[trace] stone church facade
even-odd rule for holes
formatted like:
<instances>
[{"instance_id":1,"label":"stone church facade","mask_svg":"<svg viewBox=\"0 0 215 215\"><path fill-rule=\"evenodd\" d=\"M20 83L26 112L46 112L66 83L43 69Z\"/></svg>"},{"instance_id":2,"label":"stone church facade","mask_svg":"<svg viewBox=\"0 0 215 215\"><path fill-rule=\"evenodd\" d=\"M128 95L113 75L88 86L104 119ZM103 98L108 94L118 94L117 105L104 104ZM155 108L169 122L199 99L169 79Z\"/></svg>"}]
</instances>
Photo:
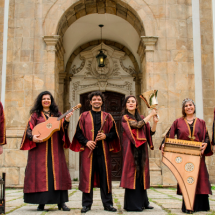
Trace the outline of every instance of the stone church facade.
<instances>
[{"instance_id":1,"label":"stone church facade","mask_svg":"<svg viewBox=\"0 0 215 215\"><path fill-rule=\"evenodd\" d=\"M96 90L101 90L113 99L107 103L114 107L111 113L119 112L117 105L119 100L114 100L115 93L123 98L128 95L135 95L139 97L140 93L152 89L158 89L159 114L160 118L154 138L155 151L150 151L150 172L152 185L175 185L175 180L171 173L161 162L161 153L159 149L162 138L175 119L181 116L181 103L183 99L189 97L196 101L197 107L197 116L206 121L210 136L212 131L213 111L215 106L214 75L214 49L212 0L9 0L9 7L6 68L6 89L2 88L3 71L0 67L0 91L4 90L7 136L7 144L4 148L4 153L0 157L0 172L7 172L7 186L23 186L25 168L28 152L19 150L22 136L29 116L29 111L36 97L41 91L48 90L54 95L61 112L64 112L81 101L87 93ZM79 178L79 154L65 149L67 163L72 179ZM0 63L4 62L3 47L4 7L4 0L0 0ZM102 69L97 66L96 58L101 46L107 56L106 66ZM214 156L207 159L207 163L211 183L215 183ZM72 139L80 113L77 111L72 118L69 129L70 138ZM146 115L148 111L144 103L139 100L142 114ZM100 33L99 24L104 24L103 31L103 40L100 39ZM122 158L117 157L116 163Z\"/></svg>"}]
</instances>

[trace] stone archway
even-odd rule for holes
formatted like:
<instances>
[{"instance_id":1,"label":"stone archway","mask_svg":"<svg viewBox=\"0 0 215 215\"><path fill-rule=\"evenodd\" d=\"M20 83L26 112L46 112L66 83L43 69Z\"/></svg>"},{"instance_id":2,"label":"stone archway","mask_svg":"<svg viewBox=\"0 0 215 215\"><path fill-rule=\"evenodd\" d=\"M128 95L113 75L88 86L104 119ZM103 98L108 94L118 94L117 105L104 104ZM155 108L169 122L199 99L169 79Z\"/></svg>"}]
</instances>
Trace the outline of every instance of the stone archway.
<instances>
[{"instance_id":1,"label":"stone archway","mask_svg":"<svg viewBox=\"0 0 215 215\"><path fill-rule=\"evenodd\" d=\"M99 14L103 14L107 13L116 15L121 17L129 22L137 31L140 36L149 36L156 35L158 28L156 19L154 15L149 7L145 1L135 1L129 2L109 0L87 0L83 1L67 0L57 0L49 10L46 15L43 22L44 35L63 35L70 25L78 19L89 14L97 13Z\"/></svg>"}]
</instances>

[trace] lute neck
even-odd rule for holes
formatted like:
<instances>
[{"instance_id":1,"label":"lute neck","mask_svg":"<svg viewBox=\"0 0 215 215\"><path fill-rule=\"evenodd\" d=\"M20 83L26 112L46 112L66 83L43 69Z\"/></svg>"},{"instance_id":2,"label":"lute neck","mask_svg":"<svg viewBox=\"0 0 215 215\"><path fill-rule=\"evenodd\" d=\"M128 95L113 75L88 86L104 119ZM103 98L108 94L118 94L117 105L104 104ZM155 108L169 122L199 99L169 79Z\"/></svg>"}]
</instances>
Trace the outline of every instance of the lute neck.
<instances>
[{"instance_id":1,"label":"lute neck","mask_svg":"<svg viewBox=\"0 0 215 215\"><path fill-rule=\"evenodd\" d=\"M72 107L70 110L63 114L59 117L58 117L57 121L59 121L65 117L65 116L74 110Z\"/></svg>"}]
</instances>

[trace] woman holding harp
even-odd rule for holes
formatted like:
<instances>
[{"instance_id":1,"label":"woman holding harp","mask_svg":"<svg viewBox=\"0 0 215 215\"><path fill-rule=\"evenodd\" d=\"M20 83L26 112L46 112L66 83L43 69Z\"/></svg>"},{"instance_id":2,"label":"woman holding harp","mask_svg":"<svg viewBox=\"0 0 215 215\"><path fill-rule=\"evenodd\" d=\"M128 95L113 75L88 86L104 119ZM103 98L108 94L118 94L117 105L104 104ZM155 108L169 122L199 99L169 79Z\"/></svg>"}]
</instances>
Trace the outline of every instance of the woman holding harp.
<instances>
[{"instance_id":1,"label":"woman holding harp","mask_svg":"<svg viewBox=\"0 0 215 215\"><path fill-rule=\"evenodd\" d=\"M71 189L71 181L68 169L67 167L63 148L69 148L70 143L67 130L69 125L70 116L74 113L72 112L66 115L65 120L62 120L60 131L55 131L47 141L43 142L40 139L39 135L32 135L33 128L38 124L46 121L50 116L57 117L61 115L55 102L53 97L50 92L44 91L37 96L35 103L30 112L31 115L24 133L20 149L23 150L29 150L24 182L24 203L40 204L37 209L39 211L43 211L45 204L58 204L58 209L66 211L70 210L65 204L68 200L68 189Z\"/></svg>"},{"instance_id":2,"label":"woman holding harp","mask_svg":"<svg viewBox=\"0 0 215 215\"><path fill-rule=\"evenodd\" d=\"M195 102L191 99L187 98L182 101L182 112L183 116L175 120L168 132L167 131L166 137L175 138L175 134L177 137L177 139L195 141L203 143L201 148L202 152L202 157L201 159L199 173L196 191L194 206L194 211L209 211L210 209L209 203L208 194L212 194L209 179L209 177L205 162L205 156L209 156L213 154L211 150L211 146L207 129L205 121L195 117ZM182 207L182 212L186 213L190 213L192 211L188 211L183 200ZM178 184L177 189L177 194L182 195L181 189ZM161 146L162 153L164 148L164 139Z\"/></svg>"},{"instance_id":3,"label":"woman holding harp","mask_svg":"<svg viewBox=\"0 0 215 215\"><path fill-rule=\"evenodd\" d=\"M149 203L146 190L150 187L149 165L148 150L148 144L151 150L154 148L152 140L152 135L155 133L158 120L156 116L157 112L154 108L151 112L147 117L139 116L138 103L134 96L127 96L123 104L123 115L122 119L123 135L122 141L123 151L123 165L121 182L120 186L125 188L124 209L128 211L141 211L145 208L146 209L153 209L153 207L149 206ZM154 122L151 129L148 122L152 117Z\"/></svg>"}]
</instances>

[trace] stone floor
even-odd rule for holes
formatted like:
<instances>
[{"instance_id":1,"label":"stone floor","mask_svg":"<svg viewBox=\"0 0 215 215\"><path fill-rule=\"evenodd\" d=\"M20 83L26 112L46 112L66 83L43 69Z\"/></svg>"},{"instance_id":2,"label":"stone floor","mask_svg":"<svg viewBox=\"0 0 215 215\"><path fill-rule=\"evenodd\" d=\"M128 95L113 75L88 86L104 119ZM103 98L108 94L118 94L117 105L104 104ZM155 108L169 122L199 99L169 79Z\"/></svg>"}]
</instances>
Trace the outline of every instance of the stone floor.
<instances>
[{"instance_id":1,"label":"stone floor","mask_svg":"<svg viewBox=\"0 0 215 215\"><path fill-rule=\"evenodd\" d=\"M150 205L154 206L154 210L145 210L142 212L126 212L123 208L124 200L123 202L124 193L124 189L114 187L113 190L114 207L118 209L116 214L127 214L131 215L138 214L158 215L167 214L171 215L176 214L182 214L181 211L182 197L177 195L176 194L176 189L172 188L152 188L148 190L148 196L150 201ZM37 205L27 204L23 202L23 189L6 189L6 214L17 215L64 215L70 214L73 215L80 215L82 193L76 188L69 191L69 202L67 202L67 206L72 209L70 212L58 211L56 205L45 205L45 211L41 212L36 212ZM114 213L104 211L103 208L100 197L100 192L98 188L94 189L94 202L91 211L87 212L87 215L101 214L103 215L108 214L112 214ZM197 214L208 214L215 215L215 192L210 198L211 211L202 213L194 213Z\"/></svg>"}]
</instances>

